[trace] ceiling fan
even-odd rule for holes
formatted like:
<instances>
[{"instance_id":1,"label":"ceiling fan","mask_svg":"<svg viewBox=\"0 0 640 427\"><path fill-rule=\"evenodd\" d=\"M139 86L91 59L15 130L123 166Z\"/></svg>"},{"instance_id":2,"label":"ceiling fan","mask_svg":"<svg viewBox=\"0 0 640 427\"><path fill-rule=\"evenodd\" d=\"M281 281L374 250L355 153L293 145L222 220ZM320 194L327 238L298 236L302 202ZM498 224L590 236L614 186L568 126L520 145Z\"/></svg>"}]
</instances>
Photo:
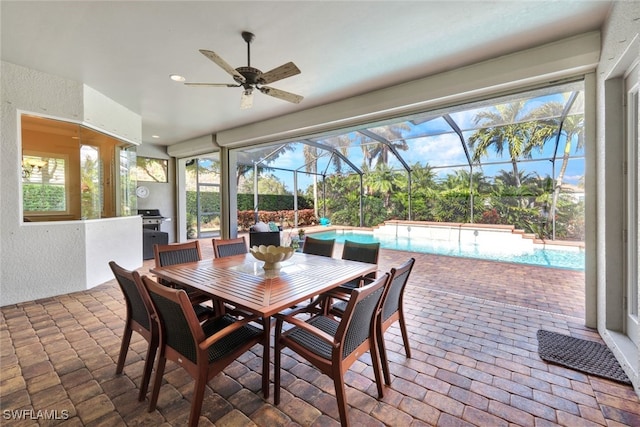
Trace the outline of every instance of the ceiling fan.
<instances>
[{"instance_id":1,"label":"ceiling fan","mask_svg":"<svg viewBox=\"0 0 640 427\"><path fill-rule=\"evenodd\" d=\"M200 52L232 76L237 84L215 83L199 83L185 82L184 84L188 86L223 87L243 87L241 99L241 108L246 109L251 108L253 104L253 94L254 88L267 95L296 104L301 102L304 97L285 91L263 85L268 84L299 74L300 70L293 62L289 62L264 73L260 70L251 66L250 57L250 44L255 38L255 34L245 31L240 34L247 44L247 66L243 67L234 68L213 51L201 49Z\"/></svg>"}]
</instances>

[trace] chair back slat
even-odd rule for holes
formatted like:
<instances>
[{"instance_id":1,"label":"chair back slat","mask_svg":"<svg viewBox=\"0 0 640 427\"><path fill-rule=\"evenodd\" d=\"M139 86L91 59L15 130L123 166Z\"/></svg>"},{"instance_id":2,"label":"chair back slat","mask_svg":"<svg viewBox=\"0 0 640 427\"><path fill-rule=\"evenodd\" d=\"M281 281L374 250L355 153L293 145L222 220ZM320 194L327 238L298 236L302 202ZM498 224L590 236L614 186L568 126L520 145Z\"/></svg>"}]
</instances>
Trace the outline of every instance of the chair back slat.
<instances>
[{"instance_id":1,"label":"chair back slat","mask_svg":"<svg viewBox=\"0 0 640 427\"><path fill-rule=\"evenodd\" d=\"M391 275L392 279L383 303L382 312L382 319L385 320L389 318L401 308L400 305L402 296L410 274L415 262L415 258L411 258L399 267L391 270Z\"/></svg>"},{"instance_id":2,"label":"chair back slat","mask_svg":"<svg viewBox=\"0 0 640 427\"><path fill-rule=\"evenodd\" d=\"M198 261L197 251L194 249L185 249L168 252L164 252L160 253L160 262L161 266L166 266L197 261Z\"/></svg>"},{"instance_id":3,"label":"chair back slat","mask_svg":"<svg viewBox=\"0 0 640 427\"><path fill-rule=\"evenodd\" d=\"M346 357L369 338L373 332L372 323L374 320L374 315L380 306L381 300L389 275L385 274L370 284L361 288L357 288L353 290L347 306L341 323L346 323L346 328L344 331L343 349L342 358ZM341 324L340 332L343 325Z\"/></svg>"},{"instance_id":4,"label":"chair back slat","mask_svg":"<svg viewBox=\"0 0 640 427\"><path fill-rule=\"evenodd\" d=\"M155 245L154 250L156 267L162 267L179 264L200 261L201 259L201 254L198 240L194 240L186 243L162 245Z\"/></svg>"},{"instance_id":5,"label":"chair back slat","mask_svg":"<svg viewBox=\"0 0 640 427\"><path fill-rule=\"evenodd\" d=\"M233 239L213 239L214 254L216 258L224 257L248 253L248 249L246 243L246 241L244 237Z\"/></svg>"},{"instance_id":6,"label":"chair back slat","mask_svg":"<svg viewBox=\"0 0 640 427\"><path fill-rule=\"evenodd\" d=\"M303 249L303 253L322 256L331 257L333 254L335 239L320 239L307 236L305 239Z\"/></svg>"},{"instance_id":7,"label":"chair back slat","mask_svg":"<svg viewBox=\"0 0 640 427\"><path fill-rule=\"evenodd\" d=\"M380 244L379 242L371 243L362 243L346 240L343 249L342 259L363 262L373 264L377 264L378 260Z\"/></svg>"},{"instance_id":8,"label":"chair back slat","mask_svg":"<svg viewBox=\"0 0 640 427\"><path fill-rule=\"evenodd\" d=\"M379 250L380 246L380 242L370 243L362 243L346 240L343 247L342 259L363 262L373 264L378 264ZM370 278L376 278L376 273L372 272L363 277Z\"/></svg>"}]
</instances>

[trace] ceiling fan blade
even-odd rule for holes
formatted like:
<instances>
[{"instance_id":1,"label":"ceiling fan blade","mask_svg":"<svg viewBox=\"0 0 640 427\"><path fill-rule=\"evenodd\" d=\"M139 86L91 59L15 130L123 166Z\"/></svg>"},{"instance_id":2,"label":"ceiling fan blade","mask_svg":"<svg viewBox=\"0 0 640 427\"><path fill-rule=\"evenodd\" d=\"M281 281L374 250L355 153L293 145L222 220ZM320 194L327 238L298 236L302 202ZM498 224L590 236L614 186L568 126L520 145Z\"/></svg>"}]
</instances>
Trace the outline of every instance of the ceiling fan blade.
<instances>
[{"instance_id":1,"label":"ceiling fan blade","mask_svg":"<svg viewBox=\"0 0 640 427\"><path fill-rule=\"evenodd\" d=\"M245 82L246 78L231 66L223 59L219 55L212 51L201 49L200 48L200 52L209 59L215 63L223 69L229 74L233 76L235 81Z\"/></svg>"},{"instance_id":2,"label":"ceiling fan blade","mask_svg":"<svg viewBox=\"0 0 640 427\"><path fill-rule=\"evenodd\" d=\"M196 86L203 87L240 87L240 85L229 84L225 83L199 83L185 82L184 84L187 86L191 86L198 87Z\"/></svg>"},{"instance_id":3,"label":"ceiling fan blade","mask_svg":"<svg viewBox=\"0 0 640 427\"><path fill-rule=\"evenodd\" d=\"M303 100L302 96L288 92L282 90L264 86L259 88L260 91L265 94L270 96L294 103L299 103Z\"/></svg>"},{"instance_id":4,"label":"ceiling fan blade","mask_svg":"<svg viewBox=\"0 0 640 427\"><path fill-rule=\"evenodd\" d=\"M282 65L264 73L259 77L259 84L268 84L299 74L301 72L296 65L292 61Z\"/></svg>"}]
</instances>

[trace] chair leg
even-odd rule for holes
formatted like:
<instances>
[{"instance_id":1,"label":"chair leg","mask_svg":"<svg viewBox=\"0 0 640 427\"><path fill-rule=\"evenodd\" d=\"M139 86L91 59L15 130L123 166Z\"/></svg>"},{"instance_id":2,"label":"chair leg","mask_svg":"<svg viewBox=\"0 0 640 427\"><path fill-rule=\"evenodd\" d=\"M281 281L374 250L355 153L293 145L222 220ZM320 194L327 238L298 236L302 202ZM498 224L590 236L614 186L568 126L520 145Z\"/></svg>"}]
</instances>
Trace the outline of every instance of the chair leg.
<instances>
[{"instance_id":1,"label":"chair leg","mask_svg":"<svg viewBox=\"0 0 640 427\"><path fill-rule=\"evenodd\" d=\"M149 404L148 412L153 412L156 408L156 406L162 382L165 367L166 363L166 359L162 351L159 357L156 368L156 373L155 377L151 396Z\"/></svg>"},{"instance_id":2,"label":"chair leg","mask_svg":"<svg viewBox=\"0 0 640 427\"><path fill-rule=\"evenodd\" d=\"M340 418L340 422L342 427L349 427L349 420L347 410L346 392L345 390L344 379L341 372L334 375L334 383L339 414Z\"/></svg>"},{"instance_id":3,"label":"chair leg","mask_svg":"<svg viewBox=\"0 0 640 427\"><path fill-rule=\"evenodd\" d=\"M402 335L404 344L405 352L407 358L411 358L411 350L409 342L407 329L404 317L402 310L399 313L399 322Z\"/></svg>"},{"instance_id":4,"label":"chair leg","mask_svg":"<svg viewBox=\"0 0 640 427\"><path fill-rule=\"evenodd\" d=\"M198 378L196 378L192 400L191 410L189 418L189 427L197 427L202 407L205 388L207 381L207 371L203 372L200 372Z\"/></svg>"},{"instance_id":5,"label":"chair leg","mask_svg":"<svg viewBox=\"0 0 640 427\"><path fill-rule=\"evenodd\" d=\"M150 379L157 349L158 345L158 341L157 337L152 337L149 344L144 366L143 373L138 399L140 401L144 400L147 392Z\"/></svg>"},{"instance_id":6,"label":"chair leg","mask_svg":"<svg viewBox=\"0 0 640 427\"><path fill-rule=\"evenodd\" d=\"M128 321L124 329L122 341L118 360L116 370L116 374L120 374L122 373L131 338L132 334L132 330L130 326Z\"/></svg>"},{"instance_id":7,"label":"chair leg","mask_svg":"<svg viewBox=\"0 0 640 427\"><path fill-rule=\"evenodd\" d=\"M386 352L386 348L384 340L384 332L379 324L376 329L377 342L380 359L385 382L387 385L391 385L391 380L390 375L389 364Z\"/></svg>"},{"instance_id":8,"label":"chair leg","mask_svg":"<svg viewBox=\"0 0 640 427\"><path fill-rule=\"evenodd\" d=\"M282 320L278 319L276 322L276 327L274 349L274 405L278 405L280 401L281 373L281 356L282 346L280 342L281 332L282 326Z\"/></svg>"},{"instance_id":9,"label":"chair leg","mask_svg":"<svg viewBox=\"0 0 640 427\"><path fill-rule=\"evenodd\" d=\"M370 350L374 372L378 393L378 398L383 398L384 396L383 379L381 373L381 362L380 360L378 346L376 342L377 340L377 334L374 334L371 338Z\"/></svg>"}]
</instances>

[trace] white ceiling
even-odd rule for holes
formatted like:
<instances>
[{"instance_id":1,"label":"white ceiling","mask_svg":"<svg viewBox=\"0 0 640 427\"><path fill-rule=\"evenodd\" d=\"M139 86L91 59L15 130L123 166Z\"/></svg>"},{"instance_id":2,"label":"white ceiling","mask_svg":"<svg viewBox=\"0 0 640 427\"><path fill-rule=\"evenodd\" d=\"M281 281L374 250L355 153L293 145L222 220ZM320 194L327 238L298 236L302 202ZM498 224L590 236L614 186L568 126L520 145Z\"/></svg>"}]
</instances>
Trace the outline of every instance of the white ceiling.
<instances>
[{"instance_id":1,"label":"white ceiling","mask_svg":"<svg viewBox=\"0 0 640 427\"><path fill-rule=\"evenodd\" d=\"M144 143L165 145L313 107L600 28L612 2L559 0L537 1L245 1L82 1L1 1L1 5L1 60L85 83L142 116ZM251 110L239 109L241 88L190 88L169 79L170 73L184 75L188 81L234 83L228 74L197 51L202 48L214 51L234 67L246 66L246 45L239 34L244 30L255 32L256 38L251 47L251 65L265 72L291 60L302 70L301 74L276 82L269 86L305 96L298 105L257 93Z\"/></svg>"}]
</instances>

